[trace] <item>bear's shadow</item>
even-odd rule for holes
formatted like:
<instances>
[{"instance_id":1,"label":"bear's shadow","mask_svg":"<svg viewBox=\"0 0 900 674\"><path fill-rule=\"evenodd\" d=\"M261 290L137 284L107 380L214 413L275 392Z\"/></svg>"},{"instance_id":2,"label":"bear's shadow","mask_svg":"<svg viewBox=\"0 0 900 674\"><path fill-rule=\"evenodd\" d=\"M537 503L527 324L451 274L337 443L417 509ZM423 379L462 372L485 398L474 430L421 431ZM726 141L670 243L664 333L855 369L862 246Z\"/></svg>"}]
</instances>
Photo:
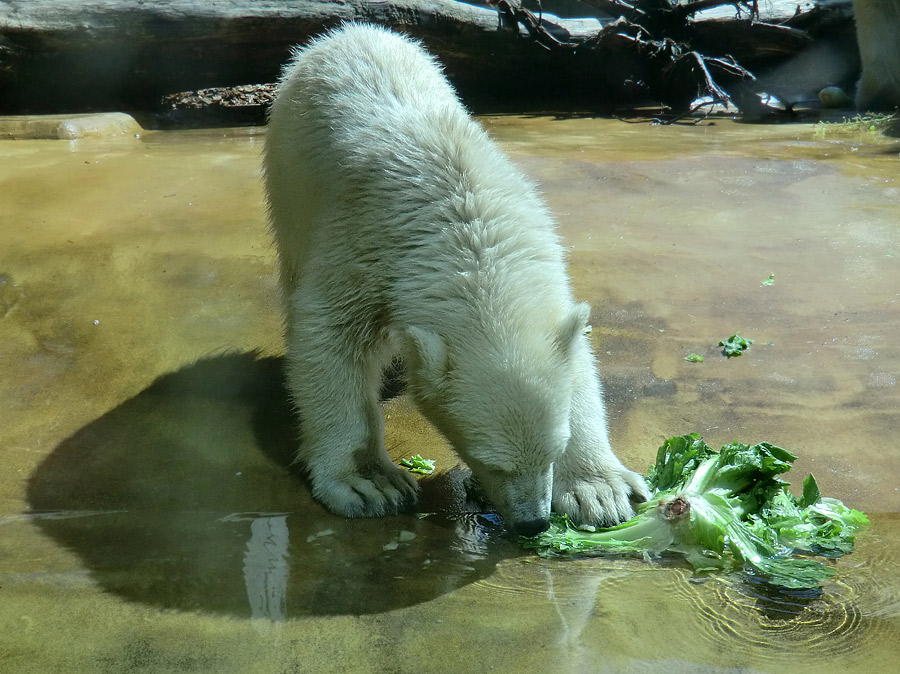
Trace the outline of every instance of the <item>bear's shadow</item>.
<instances>
[{"instance_id":1,"label":"bear's shadow","mask_svg":"<svg viewBox=\"0 0 900 674\"><path fill-rule=\"evenodd\" d=\"M347 520L333 515L312 500L304 480L290 464L295 446L296 426L284 388L281 359L247 353L211 357L159 378L152 385L65 439L38 467L29 479L28 499L38 526L52 538L79 555L102 588L129 600L168 608L274 619L311 614L363 614L380 612L424 602L490 575L499 560L522 553L487 516L468 511L460 503L462 471L452 470L424 483L420 508L438 512L423 518L414 514L375 519Z\"/></svg>"}]
</instances>

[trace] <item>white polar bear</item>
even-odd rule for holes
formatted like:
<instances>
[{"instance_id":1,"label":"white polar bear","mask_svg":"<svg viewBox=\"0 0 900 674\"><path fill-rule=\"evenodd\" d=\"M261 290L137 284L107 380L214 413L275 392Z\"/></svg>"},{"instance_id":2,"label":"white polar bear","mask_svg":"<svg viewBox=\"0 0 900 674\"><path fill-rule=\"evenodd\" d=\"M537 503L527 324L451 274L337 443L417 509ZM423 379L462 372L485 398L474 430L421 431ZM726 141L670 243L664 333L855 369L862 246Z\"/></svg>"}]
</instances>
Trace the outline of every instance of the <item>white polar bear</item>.
<instances>
[{"instance_id":1,"label":"white polar bear","mask_svg":"<svg viewBox=\"0 0 900 674\"><path fill-rule=\"evenodd\" d=\"M633 515L631 501L648 498L643 479L623 466L610 449L602 393L585 330L590 308L574 301L553 220L531 184L466 113L434 59L412 41L379 27L351 23L297 51L287 66L271 111L264 152L264 171L270 218L277 244L286 317L287 380L302 424L298 459L306 464L314 496L335 512L347 516L380 516L413 504L417 493L415 480L391 462L384 445L384 422L378 396L384 370L396 356L405 359L410 393L422 412L444 435L471 468L482 489L512 530L527 536L546 529L551 507L581 523L612 525Z\"/></svg>"},{"instance_id":2,"label":"white polar bear","mask_svg":"<svg viewBox=\"0 0 900 674\"><path fill-rule=\"evenodd\" d=\"M894 110L900 106L900 0L854 0L853 4L862 69L861 77L858 85L856 97L857 108L861 110Z\"/></svg>"}]
</instances>

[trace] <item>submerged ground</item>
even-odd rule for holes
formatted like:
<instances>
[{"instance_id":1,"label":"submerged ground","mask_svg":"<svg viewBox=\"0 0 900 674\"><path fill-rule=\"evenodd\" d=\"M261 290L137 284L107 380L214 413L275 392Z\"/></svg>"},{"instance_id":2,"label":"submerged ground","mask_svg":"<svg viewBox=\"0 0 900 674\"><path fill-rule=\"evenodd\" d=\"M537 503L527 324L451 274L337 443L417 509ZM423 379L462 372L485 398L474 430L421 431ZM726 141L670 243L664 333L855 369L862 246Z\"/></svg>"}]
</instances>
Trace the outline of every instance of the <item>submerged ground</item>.
<instances>
[{"instance_id":1,"label":"submerged ground","mask_svg":"<svg viewBox=\"0 0 900 674\"><path fill-rule=\"evenodd\" d=\"M741 577L697 582L678 560L545 560L523 553L493 520L462 502L454 457L402 398L387 404L389 447L395 458L417 453L437 460L441 476L425 483L422 511L438 514L345 522L310 501L301 479L288 467L295 430L280 382L280 332L272 246L265 228L259 168L262 130L149 133L136 140L0 141L0 602L0 670L7 672L718 672L892 672L900 639L900 341L900 143L874 134L818 134L808 125L765 127L732 124L660 127L606 120L502 117L483 120L488 129L542 188L559 221L578 295L593 305L593 337L606 386L614 447L630 467L645 471L664 437L697 430L711 445L768 440L798 453L794 481L813 471L823 492L869 513L873 525L821 593L780 593ZM756 341L744 356L727 361L715 344L736 331ZM690 352L705 356L703 364L684 361Z\"/></svg>"}]
</instances>

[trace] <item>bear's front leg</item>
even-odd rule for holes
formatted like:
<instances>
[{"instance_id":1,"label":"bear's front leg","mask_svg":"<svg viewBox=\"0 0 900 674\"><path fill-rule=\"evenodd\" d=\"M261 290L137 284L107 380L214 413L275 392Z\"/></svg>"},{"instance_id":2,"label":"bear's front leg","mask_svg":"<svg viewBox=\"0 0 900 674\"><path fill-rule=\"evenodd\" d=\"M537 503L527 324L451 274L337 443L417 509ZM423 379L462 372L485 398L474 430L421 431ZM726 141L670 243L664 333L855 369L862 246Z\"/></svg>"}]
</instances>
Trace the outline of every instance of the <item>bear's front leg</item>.
<instances>
[{"instance_id":1,"label":"bear's front leg","mask_svg":"<svg viewBox=\"0 0 900 674\"><path fill-rule=\"evenodd\" d=\"M574 386L570 422L570 439L565 453L554 465L552 508L555 513L566 514L577 525L613 526L634 516L632 502L646 501L650 495L644 479L636 473L625 468L610 448L602 391L586 336L582 336L573 349Z\"/></svg>"},{"instance_id":2,"label":"bear's front leg","mask_svg":"<svg viewBox=\"0 0 900 674\"><path fill-rule=\"evenodd\" d=\"M338 324L306 302L293 298L286 344L287 376L289 388L300 417L301 441L297 457L306 466L311 482L313 496L335 513L349 517L374 517L395 513L415 503L418 489L415 479L391 461L384 444L384 416L378 399L383 364L377 355L353 343L353 336L334 328Z\"/></svg>"}]
</instances>

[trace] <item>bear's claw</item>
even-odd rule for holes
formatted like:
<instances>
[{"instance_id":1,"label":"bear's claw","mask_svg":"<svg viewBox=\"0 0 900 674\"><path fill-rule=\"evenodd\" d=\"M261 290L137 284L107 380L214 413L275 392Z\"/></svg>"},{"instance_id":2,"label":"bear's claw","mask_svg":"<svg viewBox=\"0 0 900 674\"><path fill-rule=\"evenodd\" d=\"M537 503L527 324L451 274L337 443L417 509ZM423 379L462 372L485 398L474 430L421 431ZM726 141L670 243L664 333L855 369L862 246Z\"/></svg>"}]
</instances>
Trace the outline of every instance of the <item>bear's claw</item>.
<instances>
[{"instance_id":1,"label":"bear's claw","mask_svg":"<svg viewBox=\"0 0 900 674\"><path fill-rule=\"evenodd\" d=\"M579 478L569 485L555 484L552 506L554 512L567 515L576 525L589 525L601 527L614 526L631 518L635 514L631 503L646 501L650 495L643 477L624 468L611 474L596 474Z\"/></svg>"},{"instance_id":2,"label":"bear's claw","mask_svg":"<svg viewBox=\"0 0 900 674\"><path fill-rule=\"evenodd\" d=\"M398 513L415 504L418 496L418 485L412 476L390 464L361 473L355 473L337 478L322 478L313 480L313 495L334 513L347 517L377 517Z\"/></svg>"}]
</instances>

